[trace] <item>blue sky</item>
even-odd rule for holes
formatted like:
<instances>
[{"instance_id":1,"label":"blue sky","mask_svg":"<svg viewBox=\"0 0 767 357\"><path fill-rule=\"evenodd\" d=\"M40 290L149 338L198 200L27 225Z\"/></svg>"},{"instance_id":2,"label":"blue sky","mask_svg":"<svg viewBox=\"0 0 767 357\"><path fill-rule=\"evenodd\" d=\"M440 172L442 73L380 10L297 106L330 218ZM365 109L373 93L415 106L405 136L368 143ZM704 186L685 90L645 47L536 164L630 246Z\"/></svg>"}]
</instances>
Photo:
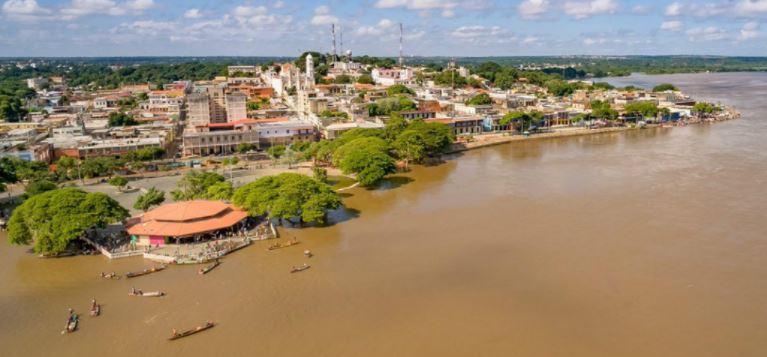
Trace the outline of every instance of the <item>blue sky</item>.
<instances>
[{"instance_id":1,"label":"blue sky","mask_svg":"<svg viewBox=\"0 0 767 357\"><path fill-rule=\"evenodd\" d=\"M605 55L662 54L767 55L767 0L671 1L595 0L329 0L325 1L193 0L0 0L0 56L135 56L296 55L305 50L331 51L330 24L335 23L343 28L344 49L352 49L355 54L393 56L397 55L398 23L403 23L405 30L404 51L406 55L486 56L491 55Z\"/></svg>"}]
</instances>

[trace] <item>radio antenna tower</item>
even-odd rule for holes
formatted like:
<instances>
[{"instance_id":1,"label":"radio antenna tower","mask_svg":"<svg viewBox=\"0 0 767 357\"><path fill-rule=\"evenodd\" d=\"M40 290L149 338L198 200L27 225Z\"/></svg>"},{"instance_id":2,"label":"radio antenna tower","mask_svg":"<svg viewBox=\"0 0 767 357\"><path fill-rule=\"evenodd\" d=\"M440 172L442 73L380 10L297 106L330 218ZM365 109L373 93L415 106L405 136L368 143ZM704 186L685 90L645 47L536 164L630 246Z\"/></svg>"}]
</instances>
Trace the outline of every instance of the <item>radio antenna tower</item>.
<instances>
[{"instance_id":1,"label":"radio antenna tower","mask_svg":"<svg viewBox=\"0 0 767 357\"><path fill-rule=\"evenodd\" d=\"M331 24L332 45L332 56L333 54L332 61L335 62L336 60L337 53L336 48L336 39L335 28L335 24Z\"/></svg>"},{"instance_id":2,"label":"radio antenna tower","mask_svg":"<svg viewBox=\"0 0 767 357\"><path fill-rule=\"evenodd\" d=\"M402 67L404 62L403 55L403 26L401 22L399 25L400 32L399 43L399 66Z\"/></svg>"},{"instance_id":3,"label":"radio antenna tower","mask_svg":"<svg viewBox=\"0 0 767 357\"><path fill-rule=\"evenodd\" d=\"M343 26L339 25L340 47L340 56L342 57L342 61L343 63L343 58L345 55L344 51L343 38L343 32L342 27Z\"/></svg>"}]
</instances>

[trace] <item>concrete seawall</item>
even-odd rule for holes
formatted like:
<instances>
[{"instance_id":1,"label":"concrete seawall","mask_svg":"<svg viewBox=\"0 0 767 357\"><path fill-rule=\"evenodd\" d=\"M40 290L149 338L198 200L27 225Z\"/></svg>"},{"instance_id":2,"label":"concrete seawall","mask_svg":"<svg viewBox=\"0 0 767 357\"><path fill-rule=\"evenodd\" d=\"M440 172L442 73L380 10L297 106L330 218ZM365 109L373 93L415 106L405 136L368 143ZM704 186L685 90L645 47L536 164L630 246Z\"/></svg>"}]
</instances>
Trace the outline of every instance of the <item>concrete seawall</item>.
<instances>
[{"instance_id":1,"label":"concrete seawall","mask_svg":"<svg viewBox=\"0 0 767 357\"><path fill-rule=\"evenodd\" d=\"M546 133L534 134L529 136L519 135L490 134L482 137L480 140L474 142L453 144L450 150L445 154L450 154L486 147L518 141L533 140L551 138L569 137L591 135L604 133L621 132L629 130L638 130L638 128L622 127L609 127L611 128L588 129L578 129L558 131ZM647 128L658 127L657 125L649 126L648 124Z\"/></svg>"}]
</instances>

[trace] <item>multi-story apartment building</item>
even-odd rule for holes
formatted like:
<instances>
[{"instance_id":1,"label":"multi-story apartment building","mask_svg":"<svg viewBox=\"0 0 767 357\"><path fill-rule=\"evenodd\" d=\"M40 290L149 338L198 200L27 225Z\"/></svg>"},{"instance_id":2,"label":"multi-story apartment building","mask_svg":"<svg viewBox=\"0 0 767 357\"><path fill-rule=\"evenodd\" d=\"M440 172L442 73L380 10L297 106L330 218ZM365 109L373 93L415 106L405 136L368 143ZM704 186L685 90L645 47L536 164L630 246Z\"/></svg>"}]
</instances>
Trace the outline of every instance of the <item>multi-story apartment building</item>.
<instances>
[{"instance_id":1,"label":"multi-story apartment building","mask_svg":"<svg viewBox=\"0 0 767 357\"><path fill-rule=\"evenodd\" d=\"M233 122L238 120L247 119L247 112L246 105L247 107L248 96L241 92L234 92L232 93L226 94L225 99L227 122Z\"/></svg>"},{"instance_id":2,"label":"multi-story apartment building","mask_svg":"<svg viewBox=\"0 0 767 357\"><path fill-rule=\"evenodd\" d=\"M187 96L187 110L186 123L188 127L193 128L199 126L204 126L210 123L210 101L207 92L196 92L198 93L193 93Z\"/></svg>"}]
</instances>

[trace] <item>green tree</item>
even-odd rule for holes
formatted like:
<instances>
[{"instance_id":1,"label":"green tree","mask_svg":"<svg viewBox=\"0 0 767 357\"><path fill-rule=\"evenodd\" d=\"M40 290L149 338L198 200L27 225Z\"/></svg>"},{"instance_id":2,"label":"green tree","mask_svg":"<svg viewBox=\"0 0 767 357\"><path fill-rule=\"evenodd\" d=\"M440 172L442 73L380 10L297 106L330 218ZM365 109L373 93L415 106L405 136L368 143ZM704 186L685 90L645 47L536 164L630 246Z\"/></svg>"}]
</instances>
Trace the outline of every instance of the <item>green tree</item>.
<instances>
[{"instance_id":1,"label":"green tree","mask_svg":"<svg viewBox=\"0 0 767 357\"><path fill-rule=\"evenodd\" d=\"M315 166L313 167L312 168L313 178L318 181L320 182L327 183L328 178L328 174L326 169L321 167L317 167Z\"/></svg>"},{"instance_id":2,"label":"green tree","mask_svg":"<svg viewBox=\"0 0 767 357\"><path fill-rule=\"evenodd\" d=\"M636 102L630 103L624 106L624 111L628 114L636 116L637 115L648 118L655 118L660 111L658 107L654 102L645 101Z\"/></svg>"},{"instance_id":3,"label":"green tree","mask_svg":"<svg viewBox=\"0 0 767 357\"><path fill-rule=\"evenodd\" d=\"M385 140L378 137L362 137L352 140L336 149L333 154L333 166L340 167L341 163L347 156L355 151L366 150L372 150L387 153L388 151L388 144Z\"/></svg>"},{"instance_id":4,"label":"green tree","mask_svg":"<svg viewBox=\"0 0 767 357\"><path fill-rule=\"evenodd\" d=\"M25 191L24 198L27 199L30 197L49 191L54 190L58 188L55 182L47 180L38 180L32 182L28 184Z\"/></svg>"},{"instance_id":5,"label":"green tree","mask_svg":"<svg viewBox=\"0 0 767 357\"><path fill-rule=\"evenodd\" d=\"M82 161L80 167L81 175L85 178L92 178L102 176L111 176L114 170L119 167L118 162L114 159L110 157L98 157L94 158L89 158Z\"/></svg>"},{"instance_id":6,"label":"green tree","mask_svg":"<svg viewBox=\"0 0 767 357\"><path fill-rule=\"evenodd\" d=\"M415 120L408 126L408 130L414 130L420 133L420 134L424 144L424 154L428 156L437 156L449 150L454 140L454 136L450 127L446 124L431 122L432 123L427 123L421 120Z\"/></svg>"},{"instance_id":7,"label":"green tree","mask_svg":"<svg viewBox=\"0 0 767 357\"><path fill-rule=\"evenodd\" d=\"M670 83L661 83L653 88L652 91L655 92L674 91L678 91L677 87Z\"/></svg>"},{"instance_id":8,"label":"green tree","mask_svg":"<svg viewBox=\"0 0 767 357\"><path fill-rule=\"evenodd\" d=\"M241 143L236 146L236 151L241 154L244 154L250 151L255 150L255 145L248 143Z\"/></svg>"},{"instance_id":9,"label":"green tree","mask_svg":"<svg viewBox=\"0 0 767 357\"><path fill-rule=\"evenodd\" d=\"M273 145L266 150L268 155L272 158L274 164L280 157L281 157L285 154L286 148L284 145Z\"/></svg>"},{"instance_id":10,"label":"green tree","mask_svg":"<svg viewBox=\"0 0 767 357\"><path fill-rule=\"evenodd\" d=\"M465 104L468 105L485 105L492 104L492 100L488 94L486 93L480 93L468 100Z\"/></svg>"},{"instance_id":11,"label":"green tree","mask_svg":"<svg viewBox=\"0 0 767 357\"><path fill-rule=\"evenodd\" d=\"M383 136L386 141L390 143L394 142L399 135L405 130L408 124L406 120L400 115L395 113L391 115L390 119L386 123L384 127L384 134Z\"/></svg>"},{"instance_id":12,"label":"green tree","mask_svg":"<svg viewBox=\"0 0 767 357\"><path fill-rule=\"evenodd\" d=\"M132 116L127 114L123 112L113 112L109 114L108 123L110 127L129 126L134 126L139 124Z\"/></svg>"},{"instance_id":13,"label":"green tree","mask_svg":"<svg viewBox=\"0 0 767 357\"><path fill-rule=\"evenodd\" d=\"M423 159L426 153L425 141L422 135L419 131L412 129L404 130L400 135L399 134L393 144L393 147L399 158L403 159L405 162L405 167L408 167L410 162L417 162Z\"/></svg>"},{"instance_id":14,"label":"green tree","mask_svg":"<svg viewBox=\"0 0 767 357\"><path fill-rule=\"evenodd\" d=\"M116 187L121 190L126 186L128 185L128 180L125 178L121 176L115 176L108 181L109 184Z\"/></svg>"},{"instance_id":15,"label":"green tree","mask_svg":"<svg viewBox=\"0 0 767 357\"><path fill-rule=\"evenodd\" d=\"M171 196L175 201L179 201L199 199L208 199L208 189L215 184L226 181L224 177L218 173L194 170L189 172L181 179L177 182L176 189L171 191Z\"/></svg>"},{"instance_id":16,"label":"green tree","mask_svg":"<svg viewBox=\"0 0 767 357\"><path fill-rule=\"evenodd\" d=\"M362 84L374 84L374 81L371 75L367 74L363 74L357 79L357 83Z\"/></svg>"},{"instance_id":17,"label":"green tree","mask_svg":"<svg viewBox=\"0 0 767 357\"><path fill-rule=\"evenodd\" d=\"M697 102L693 107L692 112L701 115L708 115L716 113L721 112L722 108L714 104L703 102Z\"/></svg>"},{"instance_id":18,"label":"green tree","mask_svg":"<svg viewBox=\"0 0 767 357\"><path fill-rule=\"evenodd\" d=\"M207 190L205 196L206 199L217 200L230 200L232 196L233 192L233 188L231 182L222 181L224 182L218 182L210 186Z\"/></svg>"},{"instance_id":19,"label":"green tree","mask_svg":"<svg viewBox=\"0 0 767 357\"><path fill-rule=\"evenodd\" d=\"M31 197L14 210L8 224L8 239L12 244L21 245L26 245L34 243L34 251L39 254L48 253L56 253L64 251L70 242L80 237L88 228L102 228L110 223L123 220L128 217L128 211L111 198L103 193L87 193L81 190L73 188L64 188L48 191Z\"/></svg>"},{"instance_id":20,"label":"green tree","mask_svg":"<svg viewBox=\"0 0 767 357\"><path fill-rule=\"evenodd\" d=\"M402 94L412 95L416 95L415 94L411 89L404 85L400 84L397 84L390 86L387 88L387 92L389 96L394 96Z\"/></svg>"},{"instance_id":21,"label":"green tree","mask_svg":"<svg viewBox=\"0 0 767 357\"><path fill-rule=\"evenodd\" d=\"M165 192L158 189L152 186L147 192L139 196L134 204L133 208L139 210L146 212L153 206L157 206L161 204L165 201Z\"/></svg>"},{"instance_id":22,"label":"green tree","mask_svg":"<svg viewBox=\"0 0 767 357\"><path fill-rule=\"evenodd\" d=\"M618 113L616 110L612 109L610 103L605 101L596 100L589 103L591 104L592 116L598 119L607 120L614 120L618 118Z\"/></svg>"},{"instance_id":23,"label":"green tree","mask_svg":"<svg viewBox=\"0 0 767 357\"><path fill-rule=\"evenodd\" d=\"M328 185L306 176L293 173L285 173L275 176L266 176L242 186L235 191L232 198L234 204L244 209L252 216L266 215L270 218L288 219L299 218L299 222L313 222L322 223L326 221L326 214L328 210L335 209L341 205L341 200L338 194L331 189Z\"/></svg>"}]
</instances>

